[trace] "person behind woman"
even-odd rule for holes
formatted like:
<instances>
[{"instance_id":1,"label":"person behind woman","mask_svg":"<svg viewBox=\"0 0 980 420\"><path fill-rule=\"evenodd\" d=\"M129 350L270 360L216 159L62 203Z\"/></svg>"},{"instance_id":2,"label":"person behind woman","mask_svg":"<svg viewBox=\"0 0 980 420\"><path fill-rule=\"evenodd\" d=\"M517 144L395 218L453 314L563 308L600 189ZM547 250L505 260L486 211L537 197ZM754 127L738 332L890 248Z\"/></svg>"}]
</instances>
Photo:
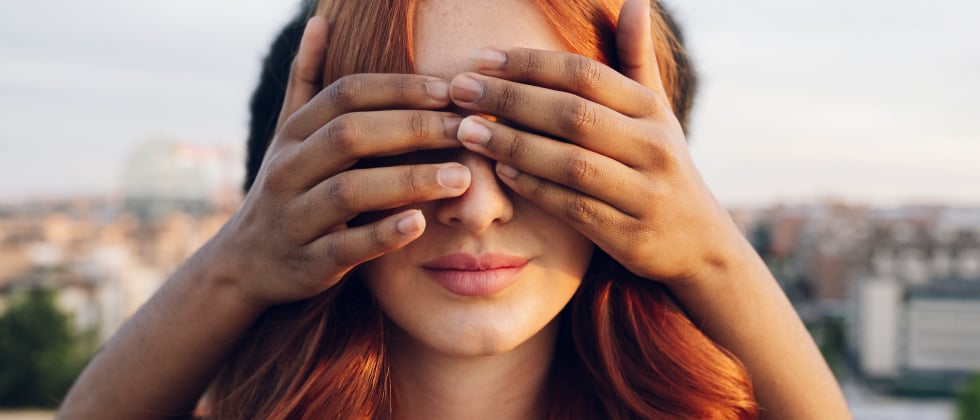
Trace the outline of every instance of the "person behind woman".
<instances>
[{"instance_id":1,"label":"person behind woman","mask_svg":"<svg viewBox=\"0 0 980 420\"><path fill-rule=\"evenodd\" d=\"M665 10L641 0L518 1L368 0L353 2L321 0L305 29L268 151L260 143L250 161L261 161L242 206L214 238L192 256L107 345L76 382L59 415L66 418L165 417L187 414L210 383L204 414L216 418L754 418L847 418L840 391L809 336L769 272L702 181L687 152L683 127L691 100L692 73Z\"/></svg>"}]
</instances>

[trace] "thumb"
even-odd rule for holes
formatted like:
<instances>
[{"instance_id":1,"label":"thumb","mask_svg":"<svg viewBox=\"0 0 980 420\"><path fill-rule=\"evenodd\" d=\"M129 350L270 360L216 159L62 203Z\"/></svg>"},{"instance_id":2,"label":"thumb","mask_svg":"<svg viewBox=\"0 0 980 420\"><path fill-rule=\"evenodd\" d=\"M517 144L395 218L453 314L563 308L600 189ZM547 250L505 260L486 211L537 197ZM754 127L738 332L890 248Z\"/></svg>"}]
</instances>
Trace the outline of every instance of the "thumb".
<instances>
[{"instance_id":1,"label":"thumb","mask_svg":"<svg viewBox=\"0 0 980 420\"><path fill-rule=\"evenodd\" d=\"M618 59L622 73L633 80L665 97L665 92L656 58L651 31L651 9L650 0L626 0L623 5L619 17L616 35L616 43Z\"/></svg>"},{"instance_id":2,"label":"thumb","mask_svg":"<svg viewBox=\"0 0 980 420\"><path fill-rule=\"evenodd\" d=\"M283 104L277 126L277 132L285 120L313 98L322 87L321 82L324 61L327 26L324 17L316 16L308 21L301 39L300 45L291 67Z\"/></svg>"}]
</instances>

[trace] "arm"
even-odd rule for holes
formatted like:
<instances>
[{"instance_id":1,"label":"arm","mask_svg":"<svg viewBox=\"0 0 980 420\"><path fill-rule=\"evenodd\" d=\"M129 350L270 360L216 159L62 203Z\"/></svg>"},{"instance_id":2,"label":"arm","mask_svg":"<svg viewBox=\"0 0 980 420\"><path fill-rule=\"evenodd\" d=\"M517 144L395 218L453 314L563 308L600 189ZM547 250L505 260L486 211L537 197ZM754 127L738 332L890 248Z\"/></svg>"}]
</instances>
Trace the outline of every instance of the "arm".
<instances>
[{"instance_id":1,"label":"arm","mask_svg":"<svg viewBox=\"0 0 980 420\"><path fill-rule=\"evenodd\" d=\"M851 417L840 388L809 333L762 259L738 230L723 207L707 192L706 209L719 224L716 234L714 247L726 252L704 258L699 270L685 280L667 284L693 321L712 339L739 357L750 373L763 418L782 419L810 418L843 419ZM662 87L649 31L649 1L626 2L622 11L617 36L618 51L627 76L646 86Z\"/></svg>"},{"instance_id":2,"label":"arm","mask_svg":"<svg viewBox=\"0 0 980 420\"><path fill-rule=\"evenodd\" d=\"M165 418L187 416L240 337L268 306L310 298L333 286L355 266L410 243L421 235L426 223L419 210L406 210L354 227L345 224L359 214L461 195L470 183L466 167L456 163L426 164L349 170L360 158L396 155L420 149L459 147L452 134L460 118L437 110L448 106L447 82L433 77L398 74L365 74L343 77L321 91L326 33L325 20L315 16L307 25L290 77L276 136L270 145L255 182L239 209L214 237L195 253L101 350L73 385L60 411L60 419ZM464 177L445 181L446 168L464 168Z\"/></svg>"},{"instance_id":3,"label":"arm","mask_svg":"<svg viewBox=\"0 0 980 420\"><path fill-rule=\"evenodd\" d=\"M263 310L242 300L230 282L223 281L209 267L213 266L211 251L207 245L180 267L152 298L126 323L95 357L73 386L59 412L59 418L163 418L189 415L203 391L221 365L224 358L233 348L239 336Z\"/></svg>"},{"instance_id":4,"label":"arm","mask_svg":"<svg viewBox=\"0 0 980 420\"><path fill-rule=\"evenodd\" d=\"M715 217L720 223L717 246L729 252L714 256L686 281L667 285L695 324L716 342L735 354L749 370L763 418L782 419L808 418L837 419L851 418L840 388L808 331L766 265L721 207L713 199L708 206L714 205ZM661 86L655 59L646 52L653 51L649 30L649 2L627 2L619 19L618 50L628 76L646 86Z\"/></svg>"},{"instance_id":5,"label":"arm","mask_svg":"<svg viewBox=\"0 0 980 420\"><path fill-rule=\"evenodd\" d=\"M730 243L731 257L709 267L689 282L669 287L694 322L712 339L738 356L750 372L763 418L780 419L843 419L851 417L839 386L806 328L762 260L748 242L736 232Z\"/></svg>"},{"instance_id":6,"label":"arm","mask_svg":"<svg viewBox=\"0 0 980 420\"><path fill-rule=\"evenodd\" d=\"M453 90L462 78L474 80L482 89L473 101L453 100L463 109L495 115L548 136L520 130L475 116L465 118L458 135L465 148L498 161L497 176L512 190L576 228L634 274L666 283L702 331L740 358L749 370L763 416L770 418L849 418L849 413L839 388L804 326L769 272L703 181L688 152L684 133L672 110L660 76L650 34L649 1L630 0L624 5L617 32L617 46L623 75L595 61L574 54L513 48L474 52L473 73L463 73L452 80ZM478 135L475 124L490 130L490 138Z\"/></svg>"}]
</instances>

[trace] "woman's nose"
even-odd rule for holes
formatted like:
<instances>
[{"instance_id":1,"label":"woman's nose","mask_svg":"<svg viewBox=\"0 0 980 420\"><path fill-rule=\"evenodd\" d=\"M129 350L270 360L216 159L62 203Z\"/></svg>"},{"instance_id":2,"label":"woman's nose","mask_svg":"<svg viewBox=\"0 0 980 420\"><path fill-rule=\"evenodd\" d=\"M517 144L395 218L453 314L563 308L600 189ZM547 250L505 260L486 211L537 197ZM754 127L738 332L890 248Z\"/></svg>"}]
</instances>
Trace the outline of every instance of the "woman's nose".
<instances>
[{"instance_id":1,"label":"woman's nose","mask_svg":"<svg viewBox=\"0 0 980 420\"><path fill-rule=\"evenodd\" d=\"M500 184L495 173L495 162L487 158L468 151L463 151L460 162L469 168L471 175L471 182L469 187L463 195L449 199L440 200L436 213L437 220L444 225L463 228L477 234L482 233L496 223L507 223L513 216L513 203L504 186Z\"/></svg>"}]
</instances>

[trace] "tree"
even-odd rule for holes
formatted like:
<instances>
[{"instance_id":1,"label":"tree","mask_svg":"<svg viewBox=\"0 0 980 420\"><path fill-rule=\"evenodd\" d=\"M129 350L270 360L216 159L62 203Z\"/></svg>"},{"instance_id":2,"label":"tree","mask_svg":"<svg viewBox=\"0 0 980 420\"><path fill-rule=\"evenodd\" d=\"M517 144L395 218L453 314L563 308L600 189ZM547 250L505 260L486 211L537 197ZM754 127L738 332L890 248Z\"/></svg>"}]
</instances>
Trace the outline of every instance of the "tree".
<instances>
[{"instance_id":1,"label":"tree","mask_svg":"<svg viewBox=\"0 0 980 420\"><path fill-rule=\"evenodd\" d=\"M32 290L11 296L9 309L0 319L0 407L57 407L75 378L81 371L90 355L91 339L72 330L69 318L59 311L54 303L54 292L45 290Z\"/></svg>"},{"instance_id":2,"label":"tree","mask_svg":"<svg viewBox=\"0 0 980 420\"><path fill-rule=\"evenodd\" d=\"M958 415L958 419L963 420L976 420L980 419L980 373L974 373L967 382L965 387L960 392L957 397L956 403Z\"/></svg>"}]
</instances>

